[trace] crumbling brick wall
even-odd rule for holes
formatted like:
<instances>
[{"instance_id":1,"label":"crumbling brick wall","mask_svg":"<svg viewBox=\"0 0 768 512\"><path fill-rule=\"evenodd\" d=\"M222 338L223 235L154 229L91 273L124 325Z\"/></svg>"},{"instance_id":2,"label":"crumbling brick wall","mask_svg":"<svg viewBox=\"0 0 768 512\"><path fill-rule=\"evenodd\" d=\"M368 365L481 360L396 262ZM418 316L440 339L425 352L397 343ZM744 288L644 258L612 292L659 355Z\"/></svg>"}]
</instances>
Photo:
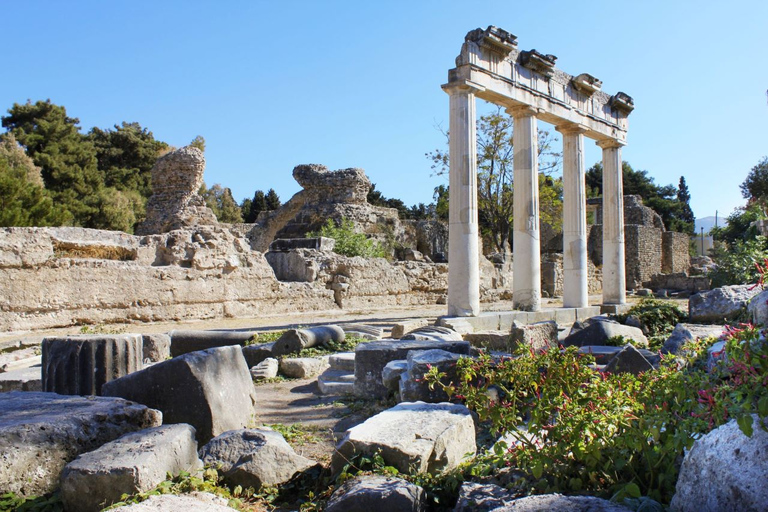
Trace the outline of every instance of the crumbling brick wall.
<instances>
[{"instance_id":1,"label":"crumbling brick wall","mask_svg":"<svg viewBox=\"0 0 768 512\"><path fill-rule=\"evenodd\" d=\"M661 270L661 243L662 231L658 228L639 225L625 225L625 244L626 278L627 288L632 289L643 287L643 283L649 282L652 277Z\"/></svg>"},{"instance_id":2,"label":"crumbling brick wall","mask_svg":"<svg viewBox=\"0 0 768 512\"><path fill-rule=\"evenodd\" d=\"M689 249L690 239L688 234L668 231L662 234L662 272L666 274L687 273L690 267L690 254Z\"/></svg>"}]
</instances>

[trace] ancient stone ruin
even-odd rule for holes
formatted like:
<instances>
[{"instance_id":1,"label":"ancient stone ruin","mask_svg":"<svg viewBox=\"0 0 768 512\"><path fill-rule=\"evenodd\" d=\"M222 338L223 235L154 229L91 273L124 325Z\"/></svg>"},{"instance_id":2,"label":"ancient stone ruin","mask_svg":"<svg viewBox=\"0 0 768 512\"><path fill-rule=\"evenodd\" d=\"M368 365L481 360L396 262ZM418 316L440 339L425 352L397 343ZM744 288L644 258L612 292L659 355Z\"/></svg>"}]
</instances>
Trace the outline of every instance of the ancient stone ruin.
<instances>
[{"instance_id":1,"label":"ancient stone ruin","mask_svg":"<svg viewBox=\"0 0 768 512\"><path fill-rule=\"evenodd\" d=\"M190 146L169 152L158 159L151 172L151 178L153 193L147 204L146 219L137 230L137 234L156 234L199 225L217 225L218 222L212 210L206 206L205 201L198 193L203 183L205 160L203 153L200 149Z\"/></svg>"},{"instance_id":2,"label":"ancient stone ruin","mask_svg":"<svg viewBox=\"0 0 768 512\"><path fill-rule=\"evenodd\" d=\"M565 307L586 307L588 303L586 196L583 145L585 136L595 140L603 150L604 227L603 232L603 304L625 304L624 232L623 225L621 147L626 144L627 118L634 107L632 98L621 92L609 95L601 91L601 81L586 73L574 77L555 68L556 56L533 51L519 51L516 37L507 31L491 26L486 29L476 29L467 34L454 68L448 72L448 83L441 87L450 95L450 260L448 315L475 316L479 315L478 215L477 211L475 97L504 107L514 118L514 273L513 296L516 309L538 311L541 305L540 230L538 196L537 118L552 123L563 136L564 153L563 264L563 299Z\"/></svg>"}]
</instances>

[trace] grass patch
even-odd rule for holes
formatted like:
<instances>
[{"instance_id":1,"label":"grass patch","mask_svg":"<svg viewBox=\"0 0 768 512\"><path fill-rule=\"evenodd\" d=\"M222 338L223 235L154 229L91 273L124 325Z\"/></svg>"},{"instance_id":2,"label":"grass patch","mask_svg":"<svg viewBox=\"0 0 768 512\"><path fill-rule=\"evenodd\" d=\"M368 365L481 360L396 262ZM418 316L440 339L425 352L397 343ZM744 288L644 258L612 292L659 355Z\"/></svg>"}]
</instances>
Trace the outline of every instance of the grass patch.
<instances>
[{"instance_id":1,"label":"grass patch","mask_svg":"<svg viewBox=\"0 0 768 512\"><path fill-rule=\"evenodd\" d=\"M321 438L316 434L320 431L319 427L299 424L286 425L282 424L269 424L268 427L281 434L292 447L303 446L308 444L321 442Z\"/></svg>"}]
</instances>

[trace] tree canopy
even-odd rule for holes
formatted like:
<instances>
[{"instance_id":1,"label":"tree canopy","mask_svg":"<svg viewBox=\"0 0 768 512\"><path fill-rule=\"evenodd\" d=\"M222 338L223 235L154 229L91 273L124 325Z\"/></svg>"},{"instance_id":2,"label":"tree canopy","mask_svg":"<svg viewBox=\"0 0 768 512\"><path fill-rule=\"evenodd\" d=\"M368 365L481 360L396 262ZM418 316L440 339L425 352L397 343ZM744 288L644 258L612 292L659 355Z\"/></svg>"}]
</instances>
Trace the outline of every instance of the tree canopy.
<instances>
[{"instance_id":1,"label":"tree canopy","mask_svg":"<svg viewBox=\"0 0 768 512\"><path fill-rule=\"evenodd\" d=\"M693 234L694 228L694 217L690 205L690 195L684 177L680 177L680 182L678 187L671 185L661 186L656 184L653 177L649 176L646 170L634 170L628 162L624 161L622 165L623 181L623 191L625 195L639 195L645 205L651 208L659 214L668 230ZM586 174L586 186L589 197L597 197L602 195L602 164L598 162L589 169Z\"/></svg>"},{"instance_id":2,"label":"tree canopy","mask_svg":"<svg viewBox=\"0 0 768 512\"><path fill-rule=\"evenodd\" d=\"M768 202L768 156L761 159L750 171L746 179L740 186L741 191L744 198L752 202L760 202L764 204Z\"/></svg>"}]
</instances>

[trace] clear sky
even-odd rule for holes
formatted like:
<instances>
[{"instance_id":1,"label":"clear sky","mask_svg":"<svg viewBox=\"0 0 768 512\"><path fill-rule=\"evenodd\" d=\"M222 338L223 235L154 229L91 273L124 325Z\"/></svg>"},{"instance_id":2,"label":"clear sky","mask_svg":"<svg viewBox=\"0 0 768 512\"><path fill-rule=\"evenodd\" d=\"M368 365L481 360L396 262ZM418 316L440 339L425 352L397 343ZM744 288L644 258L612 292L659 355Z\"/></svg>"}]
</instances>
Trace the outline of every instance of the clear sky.
<instances>
[{"instance_id":1,"label":"clear sky","mask_svg":"<svg viewBox=\"0 0 768 512\"><path fill-rule=\"evenodd\" d=\"M440 89L469 29L495 25L516 34L520 50L535 49L558 56L557 67L573 75L587 72L602 80L605 93L626 92L636 100L623 157L636 169L645 169L660 184L677 184L681 175L687 177L695 216L726 215L743 203L738 186L768 149L768 4L765 0L717 2L707 1L442 1L159 1L0 0L0 23L4 45L0 83L0 111L4 113L13 103L50 98L80 120L84 132L95 126L106 128L124 121L140 123L161 140L183 147L199 134L206 138L206 182L230 187L237 201L273 187L284 201L300 188L290 175L295 164L320 163L332 169L361 166L385 196L400 198L408 204L431 201L433 189L445 179L431 176L425 153L446 144L436 125L448 126L448 96ZM599 149L589 142L585 161L588 167L600 158Z\"/></svg>"}]
</instances>

